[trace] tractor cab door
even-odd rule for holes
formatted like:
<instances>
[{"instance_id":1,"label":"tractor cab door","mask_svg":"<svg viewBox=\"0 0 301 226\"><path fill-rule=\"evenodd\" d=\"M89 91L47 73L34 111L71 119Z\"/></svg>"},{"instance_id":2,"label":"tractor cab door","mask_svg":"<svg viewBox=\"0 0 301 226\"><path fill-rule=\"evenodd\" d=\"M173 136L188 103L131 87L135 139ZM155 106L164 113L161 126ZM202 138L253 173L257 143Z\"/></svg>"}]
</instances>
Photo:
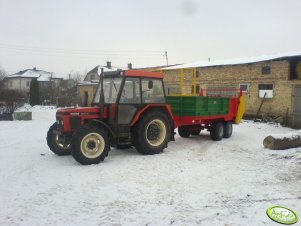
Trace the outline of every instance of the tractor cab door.
<instances>
[{"instance_id":1,"label":"tractor cab door","mask_svg":"<svg viewBox=\"0 0 301 226\"><path fill-rule=\"evenodd\" d=\"M129 77L125 79L124 83L123 88L121 91L118 107L118 111L117 122L118 125L127 125L129 126L133 118L136 114L136 112L140 109L141 105L141 98L140 79L138 78L133 78Z\"/></svg>"}]
</instances>

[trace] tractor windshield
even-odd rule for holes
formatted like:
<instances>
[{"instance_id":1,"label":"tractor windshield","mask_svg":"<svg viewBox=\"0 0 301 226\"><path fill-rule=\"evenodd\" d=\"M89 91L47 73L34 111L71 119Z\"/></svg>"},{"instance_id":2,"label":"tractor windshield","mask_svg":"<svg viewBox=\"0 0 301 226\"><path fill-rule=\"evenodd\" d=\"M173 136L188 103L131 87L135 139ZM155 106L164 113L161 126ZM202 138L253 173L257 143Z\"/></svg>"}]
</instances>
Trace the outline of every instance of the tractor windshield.
<instances>
[{"instance_id":1,"label":"tractor windshield","mask_svg":"<svg viewBox=\"0 0 301 226\"><path fill-rule=\"evenodd\" d=\"M110 77L112 78L104 78L103 80L104 98L104 103L116 103L117 98L121 84L122 80L122 78ZM101 90L101 86L99 85L97 89L97 91L94 98L94 103L99 103L100 94Z\"/></svg>"}]
</instances>

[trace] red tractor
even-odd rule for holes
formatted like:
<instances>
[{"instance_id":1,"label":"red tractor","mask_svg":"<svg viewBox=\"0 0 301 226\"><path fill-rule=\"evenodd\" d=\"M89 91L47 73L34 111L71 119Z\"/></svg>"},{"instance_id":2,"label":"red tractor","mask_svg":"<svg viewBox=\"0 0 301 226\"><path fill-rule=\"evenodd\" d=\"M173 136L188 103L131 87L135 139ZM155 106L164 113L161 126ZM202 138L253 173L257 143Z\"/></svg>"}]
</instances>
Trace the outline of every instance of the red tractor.
<instances>
[{"instance_id":1,"label":"red tractor","mask_svg":"<svg viewBox=\"0 0 301 226\"><path fill-rule=\"evenodd\" d=\"M170 140L174 140L174 124L172 112L169 104L167 104L165 94L163 82L163 74L159 73L135 70L121 70L106 72L101 71L98 88L93 100L92 107L78 108L71 108L58 110L56 114L56 121L49 129L47 136L47 142L49 147L55 154L62 155L71 154L80 164L96 164L104 160L108 153L111 146L119 148L128 148L133 145L140 153L149 155L161 153Z\"/></svg>"}]
</instances>

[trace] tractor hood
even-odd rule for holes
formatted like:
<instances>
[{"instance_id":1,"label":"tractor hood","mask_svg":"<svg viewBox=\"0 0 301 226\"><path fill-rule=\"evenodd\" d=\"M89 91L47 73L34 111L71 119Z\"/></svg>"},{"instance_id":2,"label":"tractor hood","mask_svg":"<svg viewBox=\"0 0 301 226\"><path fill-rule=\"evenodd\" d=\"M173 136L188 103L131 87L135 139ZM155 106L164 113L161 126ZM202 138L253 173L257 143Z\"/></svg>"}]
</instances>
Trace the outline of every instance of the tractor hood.
<instances>
[{"instance_id":1,"label":"tractor hood","mask_svg":"<svg viewBox=\"0 0 301 226\"><path fill-rule=\"evenodd\" d=\"M98 113L99 115L100 111L100 108L98 107L81 107L79 108L69 108L61 109L57 110L57 114L67 115L68 114L72 115L81 114L93 114Z\"/></svg>"}]
</instances>

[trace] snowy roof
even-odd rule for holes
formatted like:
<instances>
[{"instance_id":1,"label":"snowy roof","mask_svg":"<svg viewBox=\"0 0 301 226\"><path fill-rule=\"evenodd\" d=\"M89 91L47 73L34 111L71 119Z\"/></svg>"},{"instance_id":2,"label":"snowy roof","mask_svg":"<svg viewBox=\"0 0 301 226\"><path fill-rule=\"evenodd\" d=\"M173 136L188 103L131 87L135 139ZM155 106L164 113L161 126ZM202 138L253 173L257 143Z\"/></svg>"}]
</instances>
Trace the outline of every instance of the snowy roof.
<instances>
[{"instance_id":1,"label":"snowy roof","mask_svg":"<svg viewBox=\"0 0 301 226\"><path fill-rule=\"evenodd\" d=\"M51 72L49 72L42 70L36 70L35 68L33 69L28 69L21 71L18 72L14 74L7 76L7 78L21 78L19 77L28 78L37 78L38 81L49 81L52 75L52 79L62 79L62 77L56 76Z\"/></svg>"},{"instance_id":2,"label":"snowy roof","mask_svg":"<svg viewBox=\"0 0 301 226\"><path fill-rule=\"evenodd\" d=\"M175 66L162 68L162 70L166 70L177 69L185 68L206 67L214 66L233 65L244 64L260 62L265 61L273 60L290 57L299 56L301 57L301 52L292 52L288 53L282 54L269 55L265 55L253 57L238 58L221 60L211 61L202 61L190 63L182 64Z\"/></svg>"},{"instance_id":3,"label":"snowy roof","mask_svg":"<svg viewBox=\"0 0 301 226\"><path fill-rule=\"evenodd\" d=\"M97 72L99 76L101 73L101 72L102 67L104 72L108 72L120 70L121 69L115 68L109 68L98 65L98 69Z\"/></svg>"}]
</instances>

